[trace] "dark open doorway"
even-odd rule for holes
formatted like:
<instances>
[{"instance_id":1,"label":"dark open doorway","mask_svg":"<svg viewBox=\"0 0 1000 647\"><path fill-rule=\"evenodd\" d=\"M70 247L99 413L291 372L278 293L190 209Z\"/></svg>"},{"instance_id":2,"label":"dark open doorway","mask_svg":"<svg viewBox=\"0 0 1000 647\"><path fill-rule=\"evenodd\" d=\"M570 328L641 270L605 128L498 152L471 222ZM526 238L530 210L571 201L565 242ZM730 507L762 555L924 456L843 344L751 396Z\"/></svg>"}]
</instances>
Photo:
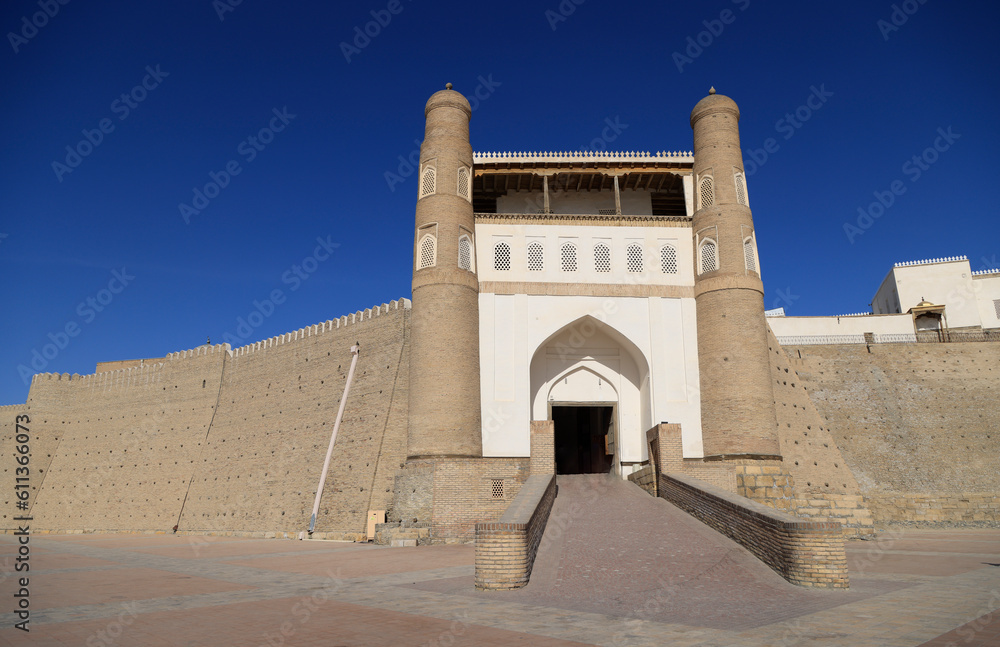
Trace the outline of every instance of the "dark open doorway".
<instances>
[{"instance_id":1,"label":"dark open doorway","mask_svg":"<svg viewBox=\"0 0 1000 647\"><path fill-rule=\"evenodd\" d=\"M554 426L556 462L556 474L565 474L609 473L613 465L614 430L612 424L614 410L613 406L557 406L553 405L551 409Z\"/></svg>"}]
</instances>

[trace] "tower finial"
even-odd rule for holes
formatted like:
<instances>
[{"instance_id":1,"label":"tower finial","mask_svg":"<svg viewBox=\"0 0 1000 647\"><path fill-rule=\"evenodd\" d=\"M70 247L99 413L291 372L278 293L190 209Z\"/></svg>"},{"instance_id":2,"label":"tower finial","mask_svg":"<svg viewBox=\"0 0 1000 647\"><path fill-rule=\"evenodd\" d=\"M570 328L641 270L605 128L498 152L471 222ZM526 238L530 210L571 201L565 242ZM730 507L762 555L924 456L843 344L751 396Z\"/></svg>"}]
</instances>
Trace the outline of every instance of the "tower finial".
<instances>
[{"instance_id":1,"label":"tower finial","mask_svg":"<svg viewBox=\"0 0 1000 647\"><path fill-rule=\"evenodd\" d=\"M450 83L446 83L446 89L451 90L453 87L452 83L448 82Z\"/></svg>"},{"instance_id":2,"label":"tower finial","mask_svg":"<svg viewBox=\"0 0 1000 647\"><path fill-rule=\"evenodd\" d=\"M710 86L709 94L712 95L716 94L716 91L713 85L711 88Z\"/></svg>"}]
</instances>

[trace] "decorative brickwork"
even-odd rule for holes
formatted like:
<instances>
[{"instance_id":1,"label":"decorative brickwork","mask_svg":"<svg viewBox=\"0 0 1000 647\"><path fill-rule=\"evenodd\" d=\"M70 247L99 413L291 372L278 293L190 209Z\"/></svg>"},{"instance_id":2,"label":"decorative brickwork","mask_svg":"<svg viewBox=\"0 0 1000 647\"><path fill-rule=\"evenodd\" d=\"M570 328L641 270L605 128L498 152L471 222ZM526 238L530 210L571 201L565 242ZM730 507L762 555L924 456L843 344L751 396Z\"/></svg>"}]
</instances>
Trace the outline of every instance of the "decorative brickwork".
<instances>
[{"instance_id":1,"label":"decorative brickwork","mask_svg":"<svg viewBox=\"0 0 1000 647\"><path fill-rule=\"evenodd\" d=\"M530 471L531 475L542 474L555 474L555 457L554 422L550 420L544 421L531 421L530 426L530 454Z\"/></svg>"},{"instance_id":2,"label":"decorative brickwork","mask_svg":"<svg viewBox=\"0 0 1000 647\"><path fill-rule=\"evenodd\" d=\"M555 474L534 474L526 481L519 494L499 520L495 522L477 523L475 527L475 586L479 589L513 589L525 586L529 580L537 551L557 492Z\"/></svg>"}]
</instances>

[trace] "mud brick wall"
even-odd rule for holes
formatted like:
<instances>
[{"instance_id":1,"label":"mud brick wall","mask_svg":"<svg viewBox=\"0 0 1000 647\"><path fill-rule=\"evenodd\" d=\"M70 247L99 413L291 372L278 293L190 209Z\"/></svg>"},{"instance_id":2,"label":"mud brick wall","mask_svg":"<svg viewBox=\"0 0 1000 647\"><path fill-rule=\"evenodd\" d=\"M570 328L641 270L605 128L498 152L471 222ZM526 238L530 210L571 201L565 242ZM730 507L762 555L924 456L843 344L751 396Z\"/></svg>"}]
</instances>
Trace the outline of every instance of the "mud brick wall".
<instances>
[{"instance_id":1,"label":"mud brick wall","mask_svg":"<svg viewBox=\"0 0 1000 647\"><path fill-rule=\"evenodd\" d=\"M842 454L877 522L947 521L961 523L995 523L1000 520L1000 407L996 407L1000 375L1000 343L990 342L804 346L785 349Z\"/></svg>"},{"instance_id":2,"label":"mud brick wall","mask_svg":"<svg viewBox=\"0 0 1000 647\"><path fill-rule=\"evenodd\" d=\"M539 544L557 492L555 474L537 474L528 478L517 497L497 522L477 523L475 529L475 586L480 589L498 590L520 588L528 583Z\"/></svg>"},{"instance_id":3,"label":"mud brick wall","mask_svg":"<svg viewBox=\"0 0 1000 647\"><path fill-rule=\"evenodd\" d=\"M660 496L683 509L711 527L738 542L788 581L802 586L821 588L848 588L849 582L842 526L836 522L819 522L803 520L691 477L661 474L659 480Z\"/></svg>"},{"instance_id":4,"label":"mud brick wall","mask_svg":"<svg viewBox=\"0 0 1000 647\"><path fill-rule=\"evenodd\" d=\"M361 352L323 496L316 536L352 538L365 533L367 509L384 509L390 504L393 478L405 459L409 302L402 300L232 350L226 345L204 346L154 360L101 364L106 367L128 366L87 376L46 374L35 375L26 405L1 408L3 439L13 443L14 415L27 412L32 418L32 500L33 530L68 531L168 532L179 522L180 532L265 536L297 533L308 527L312 503L350 363L350 346L359 341ZM7 491L3 530L11 531L14 502ZM0 465L0 473L13 480L14 463Z\"/></svg>"}]
</instances>

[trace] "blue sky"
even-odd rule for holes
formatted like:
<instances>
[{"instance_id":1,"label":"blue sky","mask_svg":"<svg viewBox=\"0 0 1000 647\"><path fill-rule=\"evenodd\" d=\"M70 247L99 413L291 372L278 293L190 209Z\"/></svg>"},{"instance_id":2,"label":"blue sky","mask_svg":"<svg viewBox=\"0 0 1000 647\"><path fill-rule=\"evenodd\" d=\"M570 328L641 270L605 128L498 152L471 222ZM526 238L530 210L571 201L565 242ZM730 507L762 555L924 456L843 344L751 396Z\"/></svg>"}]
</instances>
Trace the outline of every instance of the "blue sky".
<instances>
[{"instance_id":1,"label":"blue sky","mask_svg":"<svg viewBox=\"0 0 1000 647\"><path fill-rule=\"evenodd\" d=\"M893 262L966 254L975 270L998 266L1000 247L995 207L998 87L997 4L927 1L812 3L747 0L688 3L525 2L477 3L382 1L347 3L237 1L115 2L8 0L0 11L0 85L3 89L0 162L0 289L5 307L0 354L0 405L26 401L25 372L93 373L96 361L153 357L226 338L256 341L410 294L414 180L401 164L420 144L425 99L448 82L476 101L471 127L474 150L577 150L601 136L609 120L620 125L608 147L623 150L690 150L689 111L712 85L738 102L742 111L741 134L768 305L799 316L863 311ZM257 303L267 312L240 330ZM271 309L264 303L277 289L283 299Z\"/></svg>"}]
</instances>

